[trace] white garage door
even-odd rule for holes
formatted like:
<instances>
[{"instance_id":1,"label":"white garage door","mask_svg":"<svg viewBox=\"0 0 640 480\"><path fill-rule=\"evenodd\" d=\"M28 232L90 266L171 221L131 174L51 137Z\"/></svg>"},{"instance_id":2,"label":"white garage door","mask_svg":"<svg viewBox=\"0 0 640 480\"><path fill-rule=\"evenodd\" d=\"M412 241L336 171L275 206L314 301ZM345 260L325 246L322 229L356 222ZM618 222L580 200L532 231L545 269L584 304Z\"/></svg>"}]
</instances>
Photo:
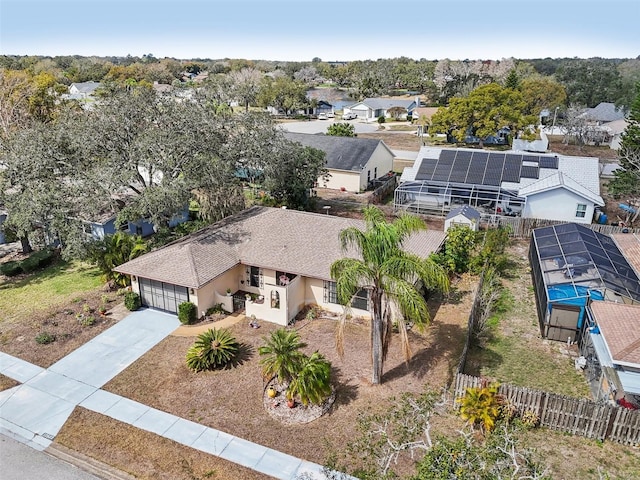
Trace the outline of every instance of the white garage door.
<instances>
[{"instance_id":1,"label":"white garage door","mask_svg":"<svg viewBox=\"0 0 640 480\"><path fill-rule=\"evenodd\" d=\"M141 301L143 306L159 309L173 313L177 313L178 305L189 300L188 289L184 287L152 280L140 278L139 280Z\"/></svg>"}]
</instances>

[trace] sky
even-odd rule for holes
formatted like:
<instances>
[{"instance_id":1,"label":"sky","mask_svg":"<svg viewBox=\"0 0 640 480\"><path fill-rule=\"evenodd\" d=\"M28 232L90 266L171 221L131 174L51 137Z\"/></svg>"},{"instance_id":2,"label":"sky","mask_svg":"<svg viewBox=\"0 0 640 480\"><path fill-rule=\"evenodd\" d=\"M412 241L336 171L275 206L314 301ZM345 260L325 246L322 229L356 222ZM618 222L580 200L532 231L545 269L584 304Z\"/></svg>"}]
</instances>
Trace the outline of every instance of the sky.
<instances>
[{"instance_id":1,"label":"sky","mask_svg":"<svg viewBox=\"0 0 640 480\"><path fill-rule=\"evenodd\" d=\"M152 53L156 58L201 59L241 58L255 60L309 61L316 57L326 61L345 61L400 57L461 60L470 59L593 57L616 58L637 58L640 54L640 0L446 0L114 0L0 0L0 55L23 55L140 56Z\"/></svg>"}]
</instances>

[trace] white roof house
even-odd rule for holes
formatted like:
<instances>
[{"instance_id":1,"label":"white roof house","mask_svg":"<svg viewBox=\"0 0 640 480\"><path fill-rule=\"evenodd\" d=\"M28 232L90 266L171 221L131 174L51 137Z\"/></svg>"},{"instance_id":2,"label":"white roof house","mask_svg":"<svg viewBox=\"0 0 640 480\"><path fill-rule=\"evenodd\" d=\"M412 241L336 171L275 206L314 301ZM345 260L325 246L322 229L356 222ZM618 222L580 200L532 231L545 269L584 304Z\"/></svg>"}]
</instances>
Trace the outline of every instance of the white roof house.
<instances>
[{"instance_id":1,"label":"white roof house","mask_svg":"<svg viewBox=\"0 0 640 480\"><path fill-rule=\"evenodd\" d=\"M466 225L474 231L478 231L481 217L480 213L469 205L464 205L451 210L445 219L444 231L446 232L449 228L459 225Z\"/></svg>"},{"instance_id":2,"label":"white roof house","mask_svg":"<svg viewBox=\"0 0 640 480\"><path fill-rule=\"evenodd\" d=\"M458 204L472 204L485 214L519 215L523 217L586 223L591 223L595 207L604 205L600 192L598 159L593 157L577 157L552 154L534 154L518 151L497 152L474 149L445 149L433 147L422 147L414 165L404 169L395 197L395 208L421 211L420 204L430 204L431 214L438 210L445 215Z\"/></svg>"},{"instance_id":3,"label":"white roof house","mask_svg":"<svg viewBox=\"0 0 640 480\"><path fill-rule=\"evenodd\" d=\"M387 118L391 117L389 110L395 107L403 108L407 112L400 116L405 119L408 114L413 114L413 112L420 104L414 99L373 98L368 98L354 104L344 107L344 113L355 113L361 119L376 119L382 116Z\"/></svg>"}]
</instances>

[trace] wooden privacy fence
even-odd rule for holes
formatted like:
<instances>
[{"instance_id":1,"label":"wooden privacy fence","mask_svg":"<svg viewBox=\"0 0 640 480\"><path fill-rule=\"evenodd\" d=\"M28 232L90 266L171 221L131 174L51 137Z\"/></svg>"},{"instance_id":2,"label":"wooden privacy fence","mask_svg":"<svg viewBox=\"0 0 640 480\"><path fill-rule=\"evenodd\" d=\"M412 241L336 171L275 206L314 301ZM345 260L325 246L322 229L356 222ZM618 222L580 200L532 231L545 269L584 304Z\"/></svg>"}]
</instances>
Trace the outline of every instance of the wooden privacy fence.
<instances>
[{"instance_id":1,"label":"wooden privacy fence","mask_svg":"<svg viewBox=\"0 0 640 480\"><path fill-rule=\"evenodd\" d=\"M520 387L508 384L501 384L498 392L517 408L519 414L529 411L536 413L542 426L556 430L599 440L608 440L627 445L640 445L640 410L635 411L609 404L600 404L587 399L578 399L543 391ZM460 373L456 375L454 390L454 405L457 405L456 400L464 396L467 388L476 388L486 384L486 379Z\"/></svg>"},{"instance_id":2,"label":"wooden privacy fence","mask_svg":"<svg viewBox=\"0 0 640 480\"><path fill-rule=\"evenodd\" d=\"M369 203L378 204L383 203L386 197L390 196L394 192L398 182L398 178L395 174L389 176L386 180L373 191L369 199ZM381 183L378 179L377 183Z\"/></svg>"},{"instance_id":3,"label":"wooden privacy fence","mask_svg":"<svg viewBox=\"0 0 640 480\"><path fill-rule=\"evenodd\" d=\"M505 227L510 229L510 236L518 238L527 238L531 236L531 233L534 229L549 226L563 224L569 222L533 218L511 217L493 215L486 217L482 217L487 227ZM600 233L608 235L622 233L640 233L640 228L623 227L610 225L594 224L582 224L584 226Z\"/></svg>"}]
</instances>

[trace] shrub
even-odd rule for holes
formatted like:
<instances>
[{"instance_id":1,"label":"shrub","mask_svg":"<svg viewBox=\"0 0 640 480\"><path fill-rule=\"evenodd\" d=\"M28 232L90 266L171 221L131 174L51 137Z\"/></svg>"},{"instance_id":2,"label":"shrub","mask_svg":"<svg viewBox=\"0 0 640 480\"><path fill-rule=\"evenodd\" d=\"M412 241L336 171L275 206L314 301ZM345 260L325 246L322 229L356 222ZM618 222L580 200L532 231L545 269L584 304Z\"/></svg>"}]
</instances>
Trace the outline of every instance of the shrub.
<instances>
[{"instance_id":1,"label":"shrub","mask_svg":"<svg viewBox=\"0 0 640 480\"><path fill-rule=\"evenodd\" d=\"M211 329L199 335L195 343L189 349L186 355L186 361L188 368L196 372L224 367L234 360L239 350L240 345L228 329Z\"/></svg>"},{"instance_id":2,"label":"shrub","mask_svg":"<svg viewBox=\"0 0 640 480\"><path fill-rule=\"evenodd\" d=\"M498 390L499 384L495 383L487 386L474 388L467 388L464 398L457 400L460 405L460 414L462 418L466 420L473 426L479 425L483 431L490 432L494 427L497 419L500 413L500 407Z\"/></svg>"},{"instance_id":3,"label":"shrub","mask_svg":"<svg viewBox=\"0 0 640 480\"><path fill-rule=\"evenodd\" d=\"M386 122L386 118L382 115L378 117L377 122L380 124L382 124Z\"/></svg>"},{"instance_id":4,"label":"shrub","mask_svg":"<svg viewBox=\"0 0 640 480\"><path fill-rule=\"evenodd\" d=\"M218 303L211 307L206 310L206 314L207 316L217 314L227 314L231 313L227 311L223 308L223 303Z\"/></svg>"},{"instance_id":5,"label":"shrub","mask_svg":"<svg viewBox=\"0 0 640 480\"><path fill-rule=\"evenodd\" d=\"M284 328L280 328L271 332L269 337L263 338L265 344L257 349L261 357L259 364L262 366L262 373L265 378L270 378L277 375L279 382L289 382L297 375L300 370L300 365L304 357L300 350L306 346L302 341L298 332L288 330Z\"/></svg>"},{"instance_id":6,"label":"shrub","mask_svg":"<svg viewBox=\"0 0 640 480\"><path fill-rule=\"evenodd\" d=\"M54 342L56 338L55 335L51 334L48 332L42 332L35 337L35 341L39 344L43 345L48 344Z\"/></svg>"},{"instance_id":7,"label":"shrub","mask_svg":"<svg viewBox=\"0 0 640 480\"><path fill-rule=\"evenodd\" d=\"M182 324L188 325L194 323L197 319L197 310L195 305L191 302L182 302L178 307L178 318Z\"/></svg>"},{"instance_id":8,"label":"shrub","mask_svg":"<svg viewBox=\"0 0 640 480\"><path fill-rule=\"evenodd\" d=\"M11 261L1 264L0 265L0 273L7 276L14 276L18 275L22 273L22 269L20 265L20 262L16 261Z\"/></svg>"},{"instance_id":9,"label":"shrub","mask_svg":"<svg viewBox=\"0 0 640 480\"><path fill-rule=\"evenodd\" d=\"M124 304L126 308L130 311L135 311L141 307L141 303L140 296L135 292L131 291L127 291L124 295Z\"/></svg>"},{"instance_id":10,"label":"shrub","mask_svg":"<svg viewBox=\"0 0 640 480\"><path fill-rule=\"evenodd\" d=\"M93 315L89 315L85 317L82 317L80 320L81 325L86 326L91 326L95 324L95 318Z\"/></svg>"},{"instance_id":11,"label":"shrub","mask_svg":"<svg viewBox=\"0 0 640 480\"><path fill-rule=\"evenodd\" d=\"M46 266L50 264L54 256L54 251L50 249L45 249L33 253L26 259L20 262L21 269L25 273L29 273Z\"/></svg>"}]
</instances>

